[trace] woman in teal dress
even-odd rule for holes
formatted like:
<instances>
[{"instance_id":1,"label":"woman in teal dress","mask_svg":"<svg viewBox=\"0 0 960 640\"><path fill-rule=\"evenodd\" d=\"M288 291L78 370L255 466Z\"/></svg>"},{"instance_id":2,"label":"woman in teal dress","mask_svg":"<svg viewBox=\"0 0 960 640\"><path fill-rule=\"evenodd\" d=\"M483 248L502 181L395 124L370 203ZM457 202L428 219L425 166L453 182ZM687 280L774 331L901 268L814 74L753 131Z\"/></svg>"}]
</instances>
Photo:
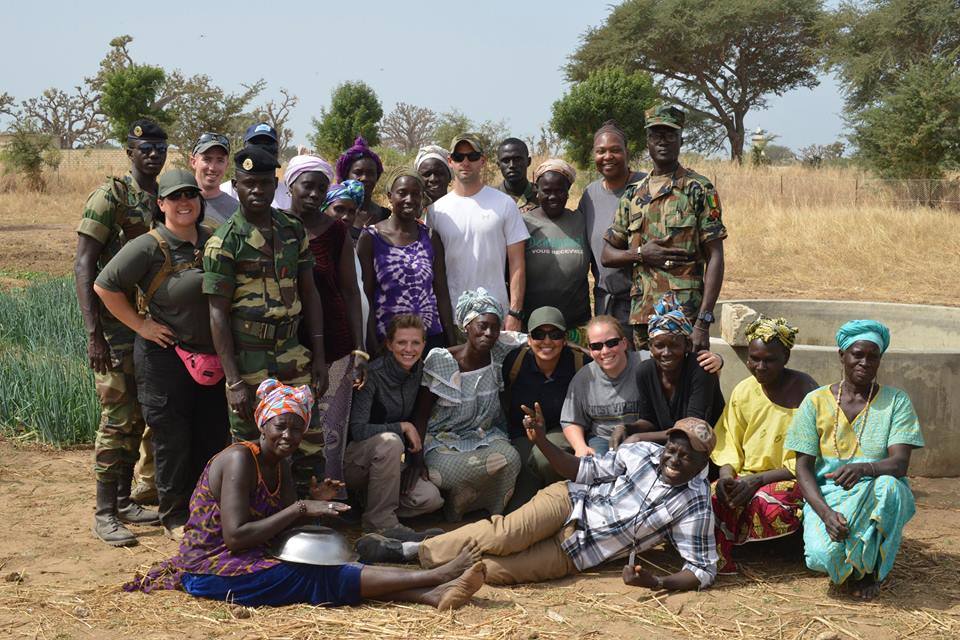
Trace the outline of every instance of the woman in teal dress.
<instances>
[{"instance_id":1,"label":"woman in teal dress","mask_svg":"<svg viewBox=\"0 0 960 640\"><path fill-rule=\"evenodd\" d=\"M881 584L891 570L901 541L903 527L915 513L915 502L906 477L912 450L925 446L917 417L907 393L899 389L879 384L876 379L882 356L890 344L889 328L873 320L854 320L841 327L836 336L844 378L839 382L816 389L806 396L792 421L784 447L796 452L797 478L806 501L803 514L806 563L810 569L827 573L834 584L849 584L851 594L868 600L877 596Z\"/></svg>"}]
</instances>

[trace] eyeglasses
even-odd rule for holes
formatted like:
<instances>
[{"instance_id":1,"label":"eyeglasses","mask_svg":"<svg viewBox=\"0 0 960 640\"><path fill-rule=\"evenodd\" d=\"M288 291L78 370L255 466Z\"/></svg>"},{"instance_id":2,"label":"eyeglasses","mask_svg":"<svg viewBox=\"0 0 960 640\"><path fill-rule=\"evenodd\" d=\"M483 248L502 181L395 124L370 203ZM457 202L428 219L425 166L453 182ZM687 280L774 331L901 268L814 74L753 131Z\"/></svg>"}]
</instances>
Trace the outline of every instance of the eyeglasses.
<instances>
[{"instance_id":1,"label":"eyeglasses","mask_svg":"<svg viewBox=\"0 0 960 640\"><path fill-rule=\"evenodd\" d=\"M592 342L588 345L591 351L601 351L604 346L609 348L613 348L619 345L623 338L618 337L612 338L602 342Z\"/></svg>"},{"instance_id":2,"label":"eyeglasses","mask_svg":"<svg viewBox=\"0 0 960 640\"><path fill-rule=\"evenodd\" d=\"M671 143L676 142L679 138L679 134L674 131L668 132L647 132L647 139L654 142L665 141L663 142Z\"/></svg>"},{"instance_id":3,"label":"eyeglasses","mask_svg":"<svg viewBox=\"0 0 960 640\"><path fill-rule=\"evenodd\" d=\"M565 331L558 329L546 330L541 328L537 328L530 331L529 337L535 340L543 340L547 338L555 341L559 341L565 337Z\"/></svg>"},{"instance_id":4,"label":"eyeglasses","mask_svg":"<svg viewBox=\"0 0 960 640\"><path fill-rule=\"evenodd\" d=\"M166 152L168 148L168 144L164 142L157 142L153 143L149 142L144 142L132 147L138 150L143 154L147 154L151 153L155 150L160 153Z\"/></svg>"},{"instance_id":5,"label":"eyeglasses","mask_svg":"<svg viewBox=\"0 0 960 640\"><path fill-rule=\"evenodd\" d=\"M194 149L209 142L215 142L224 147L229 154L230 146L229 138L221 134L210 132L204 132L198 139L194 146Z\"/></svg>"},{"instance_id":6,"label":"eyeglasses","mask_svg":"<svg viewBox=\"0 0 960 640\"><path fill-rule=\"evenodd\" d=\"M463 162L465 158L471 161L471 162L475 162L481 159L482 153L478 151L474 151L467 153L457 152L455 151L450 154L450 158L457 163Z\"/></svg>"},{"instance_id":7,"label":"eyeglasses","mask_svg":"<svg viewBox=\"0 0 960 640\"><path fill-rule=\"evenodd\" d=\"M183 199L191 199L198 198L200 194L199 190L185 189L184 190L180 190L163 197L163 199L168 200L177 201Z\"/></svg>"}]
</instances>

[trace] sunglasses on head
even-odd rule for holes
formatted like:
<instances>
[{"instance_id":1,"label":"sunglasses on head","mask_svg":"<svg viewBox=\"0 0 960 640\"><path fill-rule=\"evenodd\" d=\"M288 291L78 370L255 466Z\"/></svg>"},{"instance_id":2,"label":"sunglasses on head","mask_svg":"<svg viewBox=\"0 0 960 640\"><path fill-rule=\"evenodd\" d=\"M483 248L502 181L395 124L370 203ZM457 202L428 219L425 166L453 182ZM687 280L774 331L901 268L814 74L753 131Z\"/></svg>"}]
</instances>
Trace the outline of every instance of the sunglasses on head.
<instances>
[{"instance_id":1,"label":"sunglasses on head","mask_svg":"<svg viewBox=\"0 0 960 640\"><path fill-rule=\"evenodd\" d=\"M166 152L168 148L168 144L164 142L157 142L153 143L149 142L144 142L132 147L140 151L141 153L148 154L155 150L159 152Z\"/></svg>"},{"instance_id":2,"label":"sunglasses on head","mask_svg":"<svg viewBox=\"0 0 960 640\"><path fill-rule=\"evenodd\" d=\"M464 159L468 159L472 162L476 162L482 157L482 153L478 151L474 151L466 153L458 152L455 151L450 154L450 158L455 162L459 163L464 161Z\"/></svg>"},{"instance_id":3,"label":"sunglasses on head","mask_svg":"<svg viewBox=\"0 0 960 640\"><path fill-rule=\"evenodd\" d=\"M199 190L190 189L186 189L177 191L166 196L162 199L175 201L183 199L191 199L198 198L200 194Z\"/></svg>"},{"instance_id":4,"label":"sunglasses on head","mask_svg":"<svg viewBox=\"0 0 960 640\"><path fill-rule=\"evenodd\" d=\"M225 136L220 134L209 132L204 132L198 139L194 147L196 147L209 142L214 141L225 147L223 148L229 149L229 139Z\"/></svg>"},{"instance_id":5,"label":"sunglasses on head","mask_svg":"<svg viewBox=\"0 0 960 640\"><path fill-rule=\"evenodd\" d=\"M541 328L537 328L532 330L531 329L529 336L535 340L543 340L549 337L551 340L558 341L565 337L565 332L559 329L546 330Z\"/></svg>"},{"instance_id":6,"label":"sunglasses on head","mask_svg":"<svg viewBox=\"0 0 960 640\"><path fill-rule=\"evenodd\" d=\"M589 348L593 351L601 351L604 346L611 348L617 347L623 338L618 337L612 338L602 342L592 342L588 344Z\"/></svg>"}]
</instances>

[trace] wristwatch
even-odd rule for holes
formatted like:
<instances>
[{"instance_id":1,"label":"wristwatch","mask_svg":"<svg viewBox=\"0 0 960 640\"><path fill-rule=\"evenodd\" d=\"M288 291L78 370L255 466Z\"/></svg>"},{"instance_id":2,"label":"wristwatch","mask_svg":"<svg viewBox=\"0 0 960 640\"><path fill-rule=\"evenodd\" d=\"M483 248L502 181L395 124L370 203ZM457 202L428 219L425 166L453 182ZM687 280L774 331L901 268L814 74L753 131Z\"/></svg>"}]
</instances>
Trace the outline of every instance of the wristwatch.
<instances>
[{"instance_id":1,"label":"wristwatch","mask_svg":"<svg viewBox=\"0 0 960 640\"><path fill-rule=\"evenodd\" d=\"M709 311L705 311L707 312L702 312L697 316L697 320L705 322L708 324L713 324L715 321L715 317L713 313Z\"/></svg>"},{"instance_id":2,"label":"wristwatch","mask_svg":"<svg viewBox=\"0 0 960 640\"><path fill-rule=\"evenodd\" d=\"M521 321L523 321L522 311L511 309L509 309L508 314L508 315L513 317Z\"/></svg>"}]
</instances>

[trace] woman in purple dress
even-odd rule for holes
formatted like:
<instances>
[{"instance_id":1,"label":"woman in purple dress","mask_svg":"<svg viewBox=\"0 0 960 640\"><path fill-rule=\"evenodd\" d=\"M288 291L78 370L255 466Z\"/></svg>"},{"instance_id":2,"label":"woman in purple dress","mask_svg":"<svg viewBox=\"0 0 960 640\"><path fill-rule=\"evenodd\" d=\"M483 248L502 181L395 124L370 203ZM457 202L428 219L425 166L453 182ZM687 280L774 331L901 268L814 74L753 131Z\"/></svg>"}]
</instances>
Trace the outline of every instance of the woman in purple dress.
<instances>
[{"instance_id":1,"label":"woman in purple dress","mask_svg":"<svg viewBox=\"0 0 960 640\"><path fill-rule=\"evenodd\" d=\"M367 338L368 352L379 353L389 321L398 314L413 314L421 317L427 329L427 350L457 343L451 304L446 282L444 249L440 237L418 220L422 209L424 186L421 176L412 169L401 169L390 175L387 189L392 211L386 220L364 228L357 245L357 251L361 266L365 292L371 308Z\"/></svg>"},{"instance_id":2,"label":"woman in purple dress","mask_svg":"<svg viewBox=\"0 0 960 640\"><path fill-rule=\"evenodd\" d=\"M442 610L462 607L483 584L486 572L476 545L469 545L454 561L430 571L411 571L351 564L323 566L287 562L268 556L268 542L281 532L306 519L337 515L350 507L330 500L342 484L328 479L320 486L313 480L310 500L297 500L289 460L304 433L314 397L307 386L291 387L267 378L256 391L260 401L254 417L261 435L258 441L236 442L208 462L190 501L190 515L178 554L124 585L124 590L148 592L157 589L181 589L197 597L229 601L246 606L298 604L354 605L365 599L402 601L428 604Z\"/></svg>"}]
</instances>

